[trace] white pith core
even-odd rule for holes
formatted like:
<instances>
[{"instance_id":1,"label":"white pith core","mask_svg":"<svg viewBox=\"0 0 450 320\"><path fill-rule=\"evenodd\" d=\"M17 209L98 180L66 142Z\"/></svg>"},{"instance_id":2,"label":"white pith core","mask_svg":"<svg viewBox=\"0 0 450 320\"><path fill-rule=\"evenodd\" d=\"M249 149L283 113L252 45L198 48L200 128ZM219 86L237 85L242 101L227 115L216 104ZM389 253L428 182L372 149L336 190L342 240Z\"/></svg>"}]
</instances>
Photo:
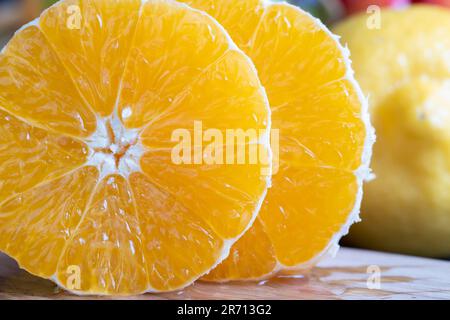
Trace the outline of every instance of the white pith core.
<instances>
[{"instance_id":1,"label":"white pith core","mask_svg":"<svg viewBox=\"0 0 450 320\"><path fill-rule=\"evenodd\" d=\"M139 162L144 150L139 141L139 130L127 129L116 115L107 117L97 118L97 130L88 138L86 142L89 147L90 156L87 164L97 167L100 172L100 178L113 174L123 175L127 179L131 173L141 171Z\"/></svg>"}]
</instances>

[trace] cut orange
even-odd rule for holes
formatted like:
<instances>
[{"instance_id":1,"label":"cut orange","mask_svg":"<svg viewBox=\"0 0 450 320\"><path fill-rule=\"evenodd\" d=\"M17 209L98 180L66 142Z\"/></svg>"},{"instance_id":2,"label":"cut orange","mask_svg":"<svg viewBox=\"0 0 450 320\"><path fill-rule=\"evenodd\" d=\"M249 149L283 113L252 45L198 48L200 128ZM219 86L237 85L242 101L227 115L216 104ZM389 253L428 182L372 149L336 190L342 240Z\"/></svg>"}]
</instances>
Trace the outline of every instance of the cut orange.
<instances>
[{"instance_id":1,"label":"cut orange","mask_svg":"<svg viewBox=\"0 0 450 320\"><path fill-rule=\"evenodd\" d=\"M272 128L279 131L279 168L272 181L272 185L254 227L233 247L229 258L208 275L207 279L217 281L247 279L260 279L281 271L294 270L310 267L326 254L335 252L340 238L358 218L363 180L369 176L369 162L374 135L370 124L366 101L354 79L347 50L340 45L338 39L318 20L296 7L283 3L255 0L185 0L189 5L207 12L217 19L229 32L240 48L244 50L255 63L262 83L267 92L272 111Z\"/></svg>"},{"instance_id":2,"label":"cut orange","mask_svg":"<svg viewBox=\"0 0 450 320\"><path fill-rule=\"evenodd\" d=\"M39 19L25 26L17 33L0 55L0 249L16 259L23 268L36 275L53 280L66 289L81 294L127 294L172 290L184 287L209 271L228 255L231 246L252 224L265 196L270 179L264 173L265 163L239 164L176 164L172 158L174 130L185 128L191 133L196 122L200 122L204 129L258 129L258 140L245 143L259 146L264 154L269 155L268 136L270 113L268 102L252 62L232 42L221 26L207 14L170 0L67 0L58 3L43 13Z\"/></svg>"}]
</instances>

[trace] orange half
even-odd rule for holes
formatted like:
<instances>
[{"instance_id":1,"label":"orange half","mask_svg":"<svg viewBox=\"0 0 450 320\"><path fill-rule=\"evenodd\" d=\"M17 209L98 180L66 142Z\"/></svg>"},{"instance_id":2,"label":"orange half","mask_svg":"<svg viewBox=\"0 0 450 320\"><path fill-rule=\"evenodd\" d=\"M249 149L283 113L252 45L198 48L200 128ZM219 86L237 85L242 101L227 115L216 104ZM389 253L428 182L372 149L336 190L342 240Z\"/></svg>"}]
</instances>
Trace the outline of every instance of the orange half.
<instances>
[{"instance_id":1,"label":"orange half","mask_svg":"<svg viewBox=\"0 0 450 320\"><path fill-rule=\"evenodd\" d=\"M59 2L44 12L40 18L23 27L0 54L0 249L18 261L21 267L35 275L53 280L66 289L79 294L128 294L173 290L185 287L209 271L228 255L231 246L252 224L265 196L270 178L264 174L267 165L263 161L251 164L189 163L177 164L173 158L173 134L178 128L194 136L193 125L200 122L204 130L255 129L260 133L257 140L245 143L258 146L264 154L269 155L268 136L270 113L267 98L251 61L232 42L221 26L208 15L171 0L67 0Z\"/></svg>"},{"instance_id":2,"label":"orange half","mask_svg":"<svg viewBox=\"0 0 450 320\"><path fill-rule=\"evenodd\" d=\"M367 104L353 76L348 51L341 46L337 38L318 20L293 5L256 0L183 0L190 5L207 12L217 19L228 31L237 44L254 61L262 83L267 92L272 112L272 128L279 131L279 141L272 141L274 156L274 174L272 184L256 223L232 249L230 256L205 279L219 281L249 279L260 279L281 271L297 270L310 267L326 254L335 252L340 238L358 218L362 192L363 180L369 177L369 163L374 136L367 109Z\"/></svg>"}]
</instances>

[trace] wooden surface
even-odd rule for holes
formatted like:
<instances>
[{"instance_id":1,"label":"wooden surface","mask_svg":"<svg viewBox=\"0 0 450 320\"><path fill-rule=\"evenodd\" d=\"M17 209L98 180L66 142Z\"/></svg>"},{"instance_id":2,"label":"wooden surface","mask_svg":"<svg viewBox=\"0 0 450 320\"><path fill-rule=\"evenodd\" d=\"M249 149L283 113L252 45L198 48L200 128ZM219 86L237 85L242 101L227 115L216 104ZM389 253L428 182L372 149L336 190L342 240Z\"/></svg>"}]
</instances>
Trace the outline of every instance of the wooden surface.
<instances>
[{"instance_id":1,"label":"wooden surface","mask_svg":"<svg viewBox=\"0 0 450 320\"><path fill-rule=\"evenodd\" d=\"M239 282L224 284L215 284L199 282L179 292L159 294L147 294L126 299L450 299L450 262L344 248L340 250L336 258L327 260L323 262L306 276L278 277L270 280L257 283L253 282ZM80 297L71 295L57 288L52 282L34 277L19 269L14 261L4 255L0 254L0 299L100 299L96 297ZM375 275L369 272L380 270L380 287L376 289L369 289L367 285L368 278ZM371 286L377 281L370 281Z\"/></svg>"}]
</instances>

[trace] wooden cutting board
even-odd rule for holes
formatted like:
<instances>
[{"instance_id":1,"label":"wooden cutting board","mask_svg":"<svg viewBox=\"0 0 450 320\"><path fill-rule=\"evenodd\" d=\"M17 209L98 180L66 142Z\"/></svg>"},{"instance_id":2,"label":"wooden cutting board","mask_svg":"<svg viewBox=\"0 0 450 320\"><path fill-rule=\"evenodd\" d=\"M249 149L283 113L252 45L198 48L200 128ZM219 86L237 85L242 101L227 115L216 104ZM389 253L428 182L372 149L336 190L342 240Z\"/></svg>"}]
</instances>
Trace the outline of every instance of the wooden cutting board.
<instances>
[{"instance_id":1,"label":"wooden cutting board","mask_svg":"<svg viewBox=\"0 0 450 320\"><path fill-rule=\"evenodd\" d=\"M183 290L178 292L159 294L148 294L125 298L129 299L450 299L450 262L361 250L342 248L336 258L324 261L306 276L278 277L267 281L257 282L239 282L224 284L215 284L198 282ZM102 299L98 297L77 297L57 288L52 282L35 277L18 268L16 262L4 255L0 254L0 299Z\"/></svg>"}]
</instances>

